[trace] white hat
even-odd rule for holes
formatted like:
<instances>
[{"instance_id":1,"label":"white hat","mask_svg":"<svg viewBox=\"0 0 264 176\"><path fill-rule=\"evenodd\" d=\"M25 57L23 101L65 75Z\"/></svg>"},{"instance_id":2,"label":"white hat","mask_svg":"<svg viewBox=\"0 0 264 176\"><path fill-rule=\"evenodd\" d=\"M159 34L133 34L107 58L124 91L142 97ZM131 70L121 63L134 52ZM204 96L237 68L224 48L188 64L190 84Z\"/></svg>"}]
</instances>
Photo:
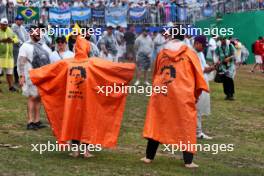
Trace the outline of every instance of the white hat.
<instances>
[{"instance_id":1,"label":"white hat","mask_svg":"<svg viewBox=\"0 0 264 176\"><path fill-rule=\"evenodd\" d=\"M0 22L0 24L6 24L7 26L8 22L7 18L2 18Z\"/></svg>"}]
</instances>

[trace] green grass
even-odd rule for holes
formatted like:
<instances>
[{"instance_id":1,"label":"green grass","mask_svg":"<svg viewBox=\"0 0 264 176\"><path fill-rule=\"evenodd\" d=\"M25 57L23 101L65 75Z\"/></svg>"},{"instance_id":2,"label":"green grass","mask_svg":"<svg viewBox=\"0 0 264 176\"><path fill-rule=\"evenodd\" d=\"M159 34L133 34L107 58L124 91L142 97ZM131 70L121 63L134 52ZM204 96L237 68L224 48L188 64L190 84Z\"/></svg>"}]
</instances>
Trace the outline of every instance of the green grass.
<instances>
[{"instance_id":1,"label":"green grass","mask_svg":"<svg viewBox=\"0 0 264 176\"><path fill-rule=\"evenodd\" d=\"M31 152L31 144L45 143L49 140L55 142L50 128L48 128L34 132L25 130L26 118L26 98L18 93L12 94L7 91L6 83L3 77L1 79L3 83L0 86L3 92L0 95L0 143L16 145L22 145L22 148L14 149L0 147L0 176L12 176L16 175L35 176L73 175L106 176L126 175L131 176L187 176L191 175L210 176L251 176L264 175L264 74L260 73L251 74L248 67L243 67L238 71L235 83L236 87L236 101L232 102L225 102L221 84L211 83L212 113L210 117L204 118L203 127L206 132L215 138L211 141L199 141L199 143L219 144L223 143L225 144L232 143L235 147L233 152L221 152L215 155L208 152L198 152L194 160L200 167L194 170L189 170L184 168L180 153L173 155L165 152L161 152L161 146L155 161L150 165L145 165L138 160L145 154L146 141L142 137L146 108L148 97L141 95L130 95L128 97L117 149L113 150L105 150L94 153L96 157L89 159L85 159L79 158L75 159L70 157L67 152L47 152L41 155L36 152ZM43 111L41 116L45 116Z\"/></svg>"}]
</instances>

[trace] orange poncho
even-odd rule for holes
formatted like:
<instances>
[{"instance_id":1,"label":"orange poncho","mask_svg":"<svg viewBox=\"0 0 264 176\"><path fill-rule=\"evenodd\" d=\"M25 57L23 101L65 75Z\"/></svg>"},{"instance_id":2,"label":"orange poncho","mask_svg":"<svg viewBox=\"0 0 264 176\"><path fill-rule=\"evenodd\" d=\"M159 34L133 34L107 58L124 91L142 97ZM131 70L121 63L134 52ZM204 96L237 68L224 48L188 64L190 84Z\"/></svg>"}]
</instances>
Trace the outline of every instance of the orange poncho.
<instances>
[{"instance_id":1,"label":"orange poncho","mask_svg":"<svg viewBox=\"0 0 264 176\"><path fill-rule=\"evenodd\" d=\"M179 49L174 51L170 49L163 49L158 55L153 76L153 86L167 86L167 94L153 94L150 99L147 111L143 135L146 138L150 138L165 144L196 144L196 129L197 123L196 101L202 90L208 91L208 88L204 79L200 63L196 53L185 45L180 45ZM190 150L190 152L196 152L191 150Z\"/></svg>"},{"instance_id":2,"label":"orange poncho","mask_svg":"<svg viewBox=\"0 0 264 176\"><path fill-rule=\"evenodd\" d=\"M102 93L97 94L99 89L97 86L113 85L115 82L118 86L122 84L127 85L132 80L135 68L135 64L123 63L114 63L98 58L86 58L90 48L89 42L79 37L75 47L76 54L74 59L62 60L56 63L45 66L31 71L30 76L33 83L37 87L47 114L47 116L55 136L59 142L65 142L71 140L78 140L84 143L93 144L100 144L104 147L115 147L116 145L126 101L126 95L121 93L117 94L112 93L108 96Z\"/></svg>"}]
</instances>

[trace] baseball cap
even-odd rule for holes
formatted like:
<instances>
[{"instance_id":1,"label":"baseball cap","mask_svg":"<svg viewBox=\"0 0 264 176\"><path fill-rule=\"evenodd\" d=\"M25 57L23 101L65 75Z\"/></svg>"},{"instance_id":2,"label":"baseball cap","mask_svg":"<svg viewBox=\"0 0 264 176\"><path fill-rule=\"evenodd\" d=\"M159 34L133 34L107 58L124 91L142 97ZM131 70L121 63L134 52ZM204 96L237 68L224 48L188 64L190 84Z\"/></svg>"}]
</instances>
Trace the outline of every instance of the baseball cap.
<instances>
[{"instance_id":1,"label":"baseball cap","mask_svg":"<svg viewBox=\"0 0 264 176\"><path fill-rule=\"evenodd\" d=\"M7 18L3 18L0 20L0 24L6 24L7 26L8 22Z\"/></svg>"},{"instance_id":2,"label":"baseball cap","mask_svg":"<svg viewBox=\"0 0 264 176\"><path fill-rule=\"evenodd\" d=\"M19 14L18 14L15 19L16 20L24 20L23 16Z\"/></svg>"}]
</instances>

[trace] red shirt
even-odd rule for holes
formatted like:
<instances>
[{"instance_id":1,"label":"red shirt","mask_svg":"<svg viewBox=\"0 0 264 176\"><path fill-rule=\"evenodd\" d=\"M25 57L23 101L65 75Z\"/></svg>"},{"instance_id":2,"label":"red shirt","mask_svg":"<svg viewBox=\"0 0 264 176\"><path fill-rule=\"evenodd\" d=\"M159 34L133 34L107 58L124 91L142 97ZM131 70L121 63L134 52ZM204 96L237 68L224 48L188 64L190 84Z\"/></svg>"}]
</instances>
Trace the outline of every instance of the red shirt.
<instances>
[{"instance_id":1,"label":"red shirt","mask_svg":"<svg viewBox=\"0 0 264 176\"><path fill-rule=\"evenodd\" d=\"M258 40L257 40L254 45L254 54L257 55L262 55L263 53L263 43Z\"/></svg>"}]
</instances>

